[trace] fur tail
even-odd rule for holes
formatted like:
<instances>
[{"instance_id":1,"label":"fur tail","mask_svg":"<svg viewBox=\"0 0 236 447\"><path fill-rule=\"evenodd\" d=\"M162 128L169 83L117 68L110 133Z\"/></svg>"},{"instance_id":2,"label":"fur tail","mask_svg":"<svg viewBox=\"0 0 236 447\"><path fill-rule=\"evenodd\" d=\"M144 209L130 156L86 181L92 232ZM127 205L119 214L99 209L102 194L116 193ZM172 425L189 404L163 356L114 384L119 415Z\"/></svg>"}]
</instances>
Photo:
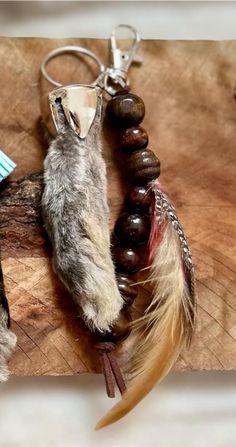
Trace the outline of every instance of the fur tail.
<instances>
[{"instance_id":1,"label":"fur tail","mask_svg":"<svg viewBox=\"0 0 236 447\"><path fill-rule=\"evenodd\" d=\"M9 376L9 370L8 372L7 362L11 355L15 347L16 343L16 337L14 333L10 329L10 315L8 303L5 293L4 286L2 269L0 260L0 382L3 382L7 380Z\"/></svg>"},{"instance_id":2,"label":"fur tail","mask_svg":"<svg viewBox=\"0 0 236 447\"><path fill-rule=\"evenodd\" d=\"M6 322L5 311L4 309L1 313L0 320L0 382L3 382L7 380L9 376L9 372L8 368L7 363L16 345L16 335L8 328Z\"/></svg>"}]
</instances>

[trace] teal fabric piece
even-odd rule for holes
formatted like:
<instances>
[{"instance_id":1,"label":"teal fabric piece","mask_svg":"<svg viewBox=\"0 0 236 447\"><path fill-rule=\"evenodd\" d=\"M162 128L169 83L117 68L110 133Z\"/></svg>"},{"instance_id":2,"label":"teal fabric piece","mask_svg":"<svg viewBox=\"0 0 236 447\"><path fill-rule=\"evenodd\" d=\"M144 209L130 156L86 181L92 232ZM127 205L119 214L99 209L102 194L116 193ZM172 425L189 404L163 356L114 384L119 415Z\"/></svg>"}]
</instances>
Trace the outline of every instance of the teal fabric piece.
<instances>
[{"instance_id":1,"label":"teal fabric piece","mask_svg":"<svg viewBox=\"0 0 236 447\"><path fill-rule=\"evenodd\" d=\"M1 149L0 152L0 181L4 180L4 179L9 176L14 169L15 169L16 165Z\"/></svg>"}]
</instances>

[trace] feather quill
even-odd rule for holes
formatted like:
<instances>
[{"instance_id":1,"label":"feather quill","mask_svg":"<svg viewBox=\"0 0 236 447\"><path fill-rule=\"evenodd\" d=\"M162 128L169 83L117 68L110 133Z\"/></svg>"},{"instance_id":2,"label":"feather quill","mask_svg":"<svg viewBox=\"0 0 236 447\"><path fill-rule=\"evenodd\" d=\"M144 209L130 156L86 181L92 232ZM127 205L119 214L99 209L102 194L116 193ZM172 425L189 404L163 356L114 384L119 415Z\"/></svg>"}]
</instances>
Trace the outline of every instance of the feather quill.
<instances>
[{"instance_id":1,"label":"feather quill","mask_svg":"<svg viewBox=\"0 0 236 447\"><path fill-rule=\"evenodd\" d=\"M132 368L127 389L122 398L97 424L96 429L102 428L115 422L123 417L149 393L155 384L160 382L168 373L174 364L184 346L190 342L192 335L196 311L195 310L196 298L194 282L194 275L191 254L181 225L178 219L174 208L158 182L151 185L154 199L152 226L150 238L150 275L148 279L153 285L153 294L151 302L143 316L133 322L133 327L139 330L139 342L132 360Z\"/></svg>"}]
</instances>

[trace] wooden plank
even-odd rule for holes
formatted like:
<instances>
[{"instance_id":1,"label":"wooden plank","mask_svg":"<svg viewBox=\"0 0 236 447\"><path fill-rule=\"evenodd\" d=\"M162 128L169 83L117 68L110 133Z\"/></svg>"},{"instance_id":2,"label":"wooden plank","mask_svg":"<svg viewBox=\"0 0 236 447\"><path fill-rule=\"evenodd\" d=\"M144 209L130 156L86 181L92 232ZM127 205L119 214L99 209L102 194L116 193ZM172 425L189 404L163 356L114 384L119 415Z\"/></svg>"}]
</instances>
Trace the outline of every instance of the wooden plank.
<instances>
[{"instance_id":1,"label":"wooden plank","mask_svg":"<svg viewBox=\"0 0 236 447\"><path fill-rule=\"evenodd\" d=\"M150 136L150 148L156 152L162 163L161 179L176 206L192 246L197 273L199 298L197 330L190 351L183 352L176 365L177 369L209 370L236 369L236 183L235 178L236 156L235 148L236 130L236 103L232 94L236 81L236 42L143 41L141 47L145 62L141 68L133 67L130 73L132 89L144 99L146 106L146 116L143 124ZM41 175L46 146L43 142L40 121L40 97L51 88L44 83L39 83L39 68L42 58L49 50L68 43L87 46L97 53L105 63L108 59L107 42L87 39L68 39L64 40L0 38L1 74L0 79L1 95L0 110L1 120L0 124L1 146L18 164L9 182L1 186L1 205L0 230L3 258L3 268L13 321L13 328L18 336L18 346L10 364L13 373L19 375L63 374L67 375L99 370L97 355L93 347L94 340L80 319L70 298L53 274L50 262L50 246L42 226L40 214ZM108 167L109 201L111 213L111 229L119 212L127 185L126 171L119 159L119 152L108 133L104 132L104 156ZM53 62L49 71L63 83L78 82L90 83L95 75L94 66L78 63L78 59L72 56L65 56L63 60ZM139 301L145 301L150 292L140 287ZM122 351L128 353L131 341L127 340Z\"/></svg>"}]
</instances>

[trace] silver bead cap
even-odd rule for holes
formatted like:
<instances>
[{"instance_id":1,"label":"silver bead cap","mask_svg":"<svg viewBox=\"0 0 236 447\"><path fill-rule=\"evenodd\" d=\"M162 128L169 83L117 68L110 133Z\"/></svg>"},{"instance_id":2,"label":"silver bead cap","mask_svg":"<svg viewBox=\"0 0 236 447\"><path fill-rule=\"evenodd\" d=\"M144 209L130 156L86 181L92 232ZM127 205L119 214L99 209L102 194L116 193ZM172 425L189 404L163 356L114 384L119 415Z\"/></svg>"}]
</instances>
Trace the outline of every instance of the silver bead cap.
<instances>
[{"instance_id":1,"label":"silver bead cap","mask_svg":"<svg viewBox=\"0 0 236 447\"><path fill-rule=\"evenodd\" d=\"M101 114L101 110L102 96L101 89L97 86L73 84L73 85L62 86L52 91L49 95L49 102L53 120L56 131L59 132L64 128L66 122L79 137L79 138L84 139L88 134L97 113Z\"/></svg>"}]
</instances>

